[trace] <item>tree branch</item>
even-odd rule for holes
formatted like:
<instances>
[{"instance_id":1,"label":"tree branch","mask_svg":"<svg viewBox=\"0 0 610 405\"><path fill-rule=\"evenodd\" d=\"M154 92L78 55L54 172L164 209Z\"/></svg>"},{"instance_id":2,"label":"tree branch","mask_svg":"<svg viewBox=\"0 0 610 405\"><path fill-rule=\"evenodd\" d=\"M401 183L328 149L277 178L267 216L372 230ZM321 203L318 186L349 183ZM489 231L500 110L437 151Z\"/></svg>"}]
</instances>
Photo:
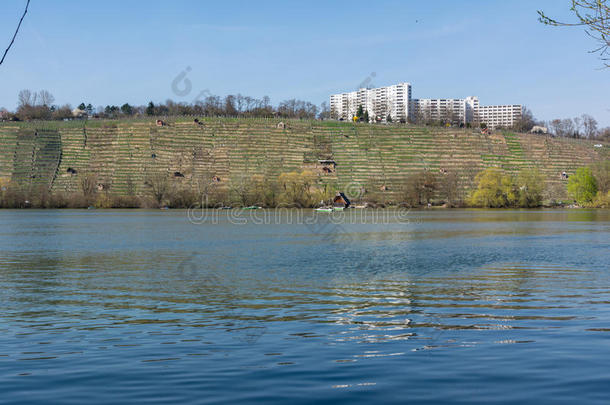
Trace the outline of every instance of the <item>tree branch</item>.
<instances>
[{"instance_id":1,"label":"tree branch","mask_svg":"<svg viewBox=\"0 0 610 405\"><path fill-rule=\"evenodd\" d=\"M599 42L599 47L590 52L599 54L600 58L604 62L610 60L610 58L604 57L609 53L610 45L610 6L607 5L607 0L572 0L572 7L569 9L578 17L579 22L569 23L558 21L548 16L542 11L538 11L539 16L538 20L545 25L561 27L570 27L581 26L585 28L585 33L592 38ZM610 64L604 63L606 67L610 67Z\"/></svg>"},{"instance_id":2,"label":"tree branch","mask_svg":"<svg viewBox=\"0 0 610 405\"><path fill-rule=\"evenodd\" d=\"M21 25L24 18L27 13L30 2L30 0L27 0L26 6L15 32L13 36L11 41L5 51L0 62L0 66L3 63L8 52L12 46L19 31Z\"/></svg>"}]
</instances>

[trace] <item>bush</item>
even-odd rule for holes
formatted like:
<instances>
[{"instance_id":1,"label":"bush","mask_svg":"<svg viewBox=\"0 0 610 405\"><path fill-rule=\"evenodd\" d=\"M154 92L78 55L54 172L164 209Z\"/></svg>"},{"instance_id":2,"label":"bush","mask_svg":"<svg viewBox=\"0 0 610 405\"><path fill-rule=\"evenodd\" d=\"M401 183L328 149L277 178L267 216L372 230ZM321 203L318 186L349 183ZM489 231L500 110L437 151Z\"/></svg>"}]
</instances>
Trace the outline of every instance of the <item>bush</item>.
<instances>
[{"instance_id":1,"label":"bush","mask_svg":"<svg viewBox=\"0 0 610 405\"><path fill-rule=\"evenodd\" d=\"M97 188L97 176L92 173L84 173L80 178L80 184L81 190L84 196L89 198L93 196L96 192Z\"/></svg>"},{"instance_id":2,"label":"bush","mask_svg":"<svg viewBox=\"0 0 610 405\"><path fill-rule=\"evenodd\" d=\"M168 199L169 201L168 206L171 208L189 208L198 205L200 202L198 195L193 191L189 189L179 189L170 193Z\"/></svg>"},{"instance_id":3,"label":"bush","mask_svg":"<svg viewBox=\"0 0 610 405\"><path fill-rule=\"evenodd\" d=\"M255 175L241 174L232 178L230 184L231 200L244 207L255 205L266 205L265 203L268 183L263 175Z\"/></svg>"},{"instance_id":4,"label":"bush","mask_svg":"<svg viewBox=\"0 0 610 405\"><path fill-rule=\"evenodd\" d=\"M596 195L596 196L591 203L586 204L584 205L588 208L610 208L610 191L609 191L605 194L599 191L598 191Z\"/></svg>"},{"instance_id":5,"label":"bush","mask_svg":"<svg viewBox=\"0 0 610 405\"><path fill-rule=\"evenodd\" d=\"M125 196L117 195L113 195L112 198L112 208L139 208L143 205L140 200L137 196L131 195Z\"/></svg>"},{"instance_id":6,"label":"bush","mask_svg":"<svg viewBox=\"0 0 610 405\"><path fill-rule=\"evenodd\" d=\"M168 175L167 173L159 172L155 173L152 173L146 176L145 184L149 189L150 193L152 197L156 202L158 207L162 206L163 203L170 191L170 185Z\"/></svg>"},{"instance_id":7,"label":"bush","mask_svg":"<svg viewBox=\"0 0 610 405\"><path fill-rule=\"evenodd\" d=\"M107 209L112 207L112 201L110 197L107 193L100 193L95 200L94 206L97 208Z\"/></svg>"},{"instance_id":8,"label":"bush","mask_svg":"<svg viewBox=\"0 0 610 405\"><path fill-rule=\"evenodd\" d=\"M538 170L534 169L523 169L518 175L515 181L518 194L517 206L527 208L539 207L542 203L544 187L544 179Z\"/></svg>"},{"instance_id":9,"label":"bush","mask_svg":"<svg viewBox=\"0 0 610 405\"><path fill-rule=\"evenodd\" d=\"M437 181L435 175L429 171L422 171L417 173L410 175L406 180L403 192L405 201L408 205L417 206L430 203L431 200L437 189Z\"/></svg>"},{"instance_id":10,"label":"bush","mask_svg":"<svg viewBox=\"0 0 610 405\"><path fill-rule=\"evenodd\" d=\"M517 200L518 196L511 177L503 174L501 170L496 168L489 168L478 173L475 178L477 188L470 197L469 201L470 205L477 207L497 208L501 208L513 206Z\"/></svg>"},{"instance_id":11,"label":"bush","mask_svg":"<svg viewBox=\"0 0 610 405\"><path fill-rule=\"evenodd\" d=\"M578 204L583 205L591 202L595 197L598 190L596 180L592 173L591 169L587 167L583 167L578 169L574 175L570 176L567 187L568 193Z\"/></svg>"},{"instance_id":12,"label":"bush","mask_svg":"<svg viewBox=\"0 0 610 405\"><path fill-rule=\"evenodd\" d=\"M598 191L605 195L610 189L610 159L607 159L592 166L592 173L595 178L597 183Z\"/></svg>"},{"instance_id":13,"label":"bush","mask_svg":"<svg viewBox=\"0 0 610 405\"><path fill-rule=\"evenodd\" d=\"M461 206L462 202L462 192L460 188L460 178L456 172L452 171L452 172L447 173L440 176L439 187L439 195L449 207Z\"/></svg>"},{"instance_id":14,"label":"bush","mask_svg":"<svg viewBox=\"0 0 610 405\"><path fill-rule=\"evenodd\" d=\"M278 180L280 195L278 199L280 203L285 206L308 207L312 207L322 200L329 200L332 196L332 190L328 188L323 188L316 185L316 174L306 170L301 172L295 172L283 173L279 176Z\"/></svg>"}]
</instances>

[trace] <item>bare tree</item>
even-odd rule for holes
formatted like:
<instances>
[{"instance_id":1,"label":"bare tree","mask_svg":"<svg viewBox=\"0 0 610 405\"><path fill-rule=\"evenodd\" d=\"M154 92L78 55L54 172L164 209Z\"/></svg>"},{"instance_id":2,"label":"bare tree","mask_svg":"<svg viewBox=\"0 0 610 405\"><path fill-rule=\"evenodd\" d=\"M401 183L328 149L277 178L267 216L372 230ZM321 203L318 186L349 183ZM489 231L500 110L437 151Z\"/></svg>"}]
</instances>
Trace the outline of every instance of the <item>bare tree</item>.
<instances>
[{"instance_id":1,"label":"bare tree","mask_svg":"<svg viewBox=\"0 0 610 405\"><path fill-rule=\"evenodd\" d=\"M555 119L550 121L549 125L552 132L555 136L563 136L562 124L562 120L560 119Z\"/></svg>"},{"instance_id":2,"label":"bare tree","mask_svg":"<svg viewBox=\"0 0 610 405\"><path fill-rule=\"evenodd\" d=\"M150 191L153 197L160 207L163 202L169 194L170 190L170 186L169 179L167 174L162 172L155 172L157 173L152 173L147 176L144 184L150 188Z\"/></svg>"},{"instance_id":3,"label":"bare tree","mask_svg":"<svg viewBox=\"0 0 610 405\"><path fill-rule=\"evenodd\" d=\"M51 93L46 90L42 90L38 92L38 97L40 100L40 104L43 106L50 107L54 101L54 97Z\"/></svg>"},{"instance_id":4,"label":"bare tree","mask_svg":"<svg viewBox=\"0 0 610 405\"><path fill-rule=\"evenodd\" d=\"M575 132L574 125L573 121L571 119L567 118L562 120L562 124L564 133L564 136L569 137L574 137Z\"/></svg>"},{"instance_id":5,"label":"bare tree","mask_svg":"<svg viewBox=\"0 0 610 405\"><path fill-rule=\"evenodd\" d=\"M580 133L582 129L582 119L578 117L573 118L573 119L575 130L575 137L580 137Z\"/></svg>"},{"instance_id":6,"label":"bare tree","mask_svg":"<svg viewBox=\"0 0 610 405\"><path fill-rule=\"evenodd\" d=\"M30 90L26 89L19 91L18 98L18 103L19 107L32 106L35 104L32 93Z\"/></svg>"},{"instance_id":7,"label":"bare tree","mask_svg":"<svg viewBox=\"0 0 610 405\"><path fill-rule=\"evenodd\" d=\"M331 112L328 104L325 100L324 102L322 102L320 106L320 110L319 115L318 115L320 119L330 119L331 117Z\"/></svg>"},{"instance_id":8,"label":"bare tree","mask_svg":"<svg viewBox=\"0 0 610 405\"><path fill-rule=\"evenodd\" d=\"M12 38L1 59L0 60L0 66L3 63L10 49L14 43L15 40L20 28L24 18L27 13L29 7L30 1L31 0L27 0L26 6L17 26L16 30Z\"/></svg>"},{"instance_id":9,"label":"bare tree","mask_svg":"<svg viewBox=\"0 0 610 405\"><path fill-rule=\"evenodd\" d=\"M575 14L579 21L574 23L570 23L560 22L545 15L543 11L538 11L539 16L539 21L547 25L565 27L585 27L585 32L596 41L598 42L598 47L590 52L595 53L599 53L601 59L603 60L606 67L610 67L610 59L607 55L610 48L610 7L607 3L607 0L572 0L572 4L571 11Z\"/></svg>"},{"instance_id":10,"label":"bare tree","mask_svg":"<svg viewBox=\"0 0 610 405\"><path fill-rule=\"evenodd\" d=\"M462 199L462 195L460 187L460 178L457 172L451 171L440 176L439 187L439 193L441 197L449 207L454 206L461 204Z\"/></svg>"},{"instance_id":11,"label":"bare tree","mask_svg":"<svg viewBox=\"0 0 610 405\"><path fill-rule=\"evenodd\" d=\"M584 136L588 138L594 138L597 132L597 127L598 123L597 122L592 116L586 114L582 114L582 121Z\"/></svg>"},{"instance_id":12,"label":"bare tree","mask_svg":"<svg viewBox=\"0 0 610 405\"><path fill-rule=\"evenodd\" d=\"M437 188L437 181L435 175L429 171L426 170L418 172L409 175L406 179L403 188L403 197L406 203L411 206L416 206L430 203L430 202L434 195Z\"/></svg>"},{"instance_id":13,"label":"bare tree","mask_svg":"<svg viewBox=\"0 0 610 405\"><path fill-rule=\"evenodd\" d=\"M390 120L389 120L391 123L391 119L392 113L394 109L394 104L392 100L388 98L388 99L385 106L385 110L383 116L387 120L388 117L390 117Z\"/></svg>"},{"instance_id":14,"label":"bare tree","mask_svg":"<svg viewBox=\"0 0 610 405\"><path fill-rule=\"evenodd\" d=\"M514 125L514 129L520 132L528 132L536 125L536 121L534 117L532 112L526 106L522 106L522 111L521 118L517 121L516 121Z\"/></svg>"},{"instance_id":15,"label":"bare tree","mask_svg":"<svg viewBox=\"0 0 610 405\"><path fill-rule=\"evenodd\" d=\"M452 105L448 105L444 110L443 109L444 113L441 113L441 122L445 124L453 125L454 124L459 123L459 113L455 111Z\"/></svg>"},{"instance_id":16,"label":"bare tree","mask_svg":"<svg viewBox=\"0 0 610 405\"><path fill-rule=\"evenodd\" d=\"M86 172L81 176L80 180L80 184L81 190L84 196L88 198L94 195L96 191L97 183L97 177L94 173Z\"/></svg>"},{"instance_id":17,"label":"bare tree","mask_svg":"<svg viewBox=\"0 0 610 405\"><path fill-rule=\"evenodd\" d=\"M550 126L554 135L561 137L569 137L573 136L574 132L574 122L570 119L555 119L550 122Z\"/></svg>"}]
</instances>

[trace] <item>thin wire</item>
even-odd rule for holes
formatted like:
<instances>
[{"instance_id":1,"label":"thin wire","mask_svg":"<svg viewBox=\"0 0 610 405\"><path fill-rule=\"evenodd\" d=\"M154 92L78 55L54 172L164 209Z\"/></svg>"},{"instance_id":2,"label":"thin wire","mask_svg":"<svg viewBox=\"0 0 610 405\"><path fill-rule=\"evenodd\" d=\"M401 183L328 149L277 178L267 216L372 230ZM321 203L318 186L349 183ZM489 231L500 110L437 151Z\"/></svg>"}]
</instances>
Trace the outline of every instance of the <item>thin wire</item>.
<instances>
[{"instance_id":1,"label":"thin wire","mask_svg":"<svg viewBox=\"0 0 610 405\"><path fill-rule=\"evenodd\" d=\"M16 30L14 34L10 43L4 52L4 53L1 60L0 61L0 65L3 63L8 52L12 46L19 31L21 25L24 18L27 13L30 2L30 0L27 0L26 6L23 14L20 20Z\"/></svg>"}]
</instances>

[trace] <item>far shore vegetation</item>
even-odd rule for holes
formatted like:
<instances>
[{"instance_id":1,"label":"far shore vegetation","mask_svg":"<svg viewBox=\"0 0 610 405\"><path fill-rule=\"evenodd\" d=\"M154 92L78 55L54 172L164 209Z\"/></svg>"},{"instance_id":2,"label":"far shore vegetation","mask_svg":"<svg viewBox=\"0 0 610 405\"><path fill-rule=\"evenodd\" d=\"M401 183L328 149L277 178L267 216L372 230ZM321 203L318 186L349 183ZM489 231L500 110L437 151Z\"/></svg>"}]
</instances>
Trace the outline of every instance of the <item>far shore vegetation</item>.
<instances>
[{"instance_id":1,"label":"far shore vegetation","mask_svg":"<svg viewBox=\"0 0 610 405\"><path fill-rule=\"evenodd\" d=\"M195 186L186 188L174 185L169 174L161 172L148 176L145 183L147 192L137 194L133 192L121 195L98 190L96 176L91 173L83 175L80 180L80 191L70 193L52 192L45 187L24 187L10 183L0 186L0 208L189 208L196 207L209 208L258 206L266 208L286 207L301 208L311 208L329 204L337 192L344 191L340 187L318 183L315 173L304 170L282 173L276 178L269 178L259 174L232 179L229 187L216 186L212 178L201 179ZM581 167L563 183L546 186L542 175L535 169L524 169L512 176L498 168L489 168L481 171L475 175L473 189L463 189L455 175L421 171L405 176L400 196L393 201L381 200L376 193L367 191L365 187L352 197L352 205L374 208L397 207L429 207L458 208L468 207L487 208L520 208L561 207L610 208L610 161L606 160L589 167Z\"/></svg>"}]
</instances>

